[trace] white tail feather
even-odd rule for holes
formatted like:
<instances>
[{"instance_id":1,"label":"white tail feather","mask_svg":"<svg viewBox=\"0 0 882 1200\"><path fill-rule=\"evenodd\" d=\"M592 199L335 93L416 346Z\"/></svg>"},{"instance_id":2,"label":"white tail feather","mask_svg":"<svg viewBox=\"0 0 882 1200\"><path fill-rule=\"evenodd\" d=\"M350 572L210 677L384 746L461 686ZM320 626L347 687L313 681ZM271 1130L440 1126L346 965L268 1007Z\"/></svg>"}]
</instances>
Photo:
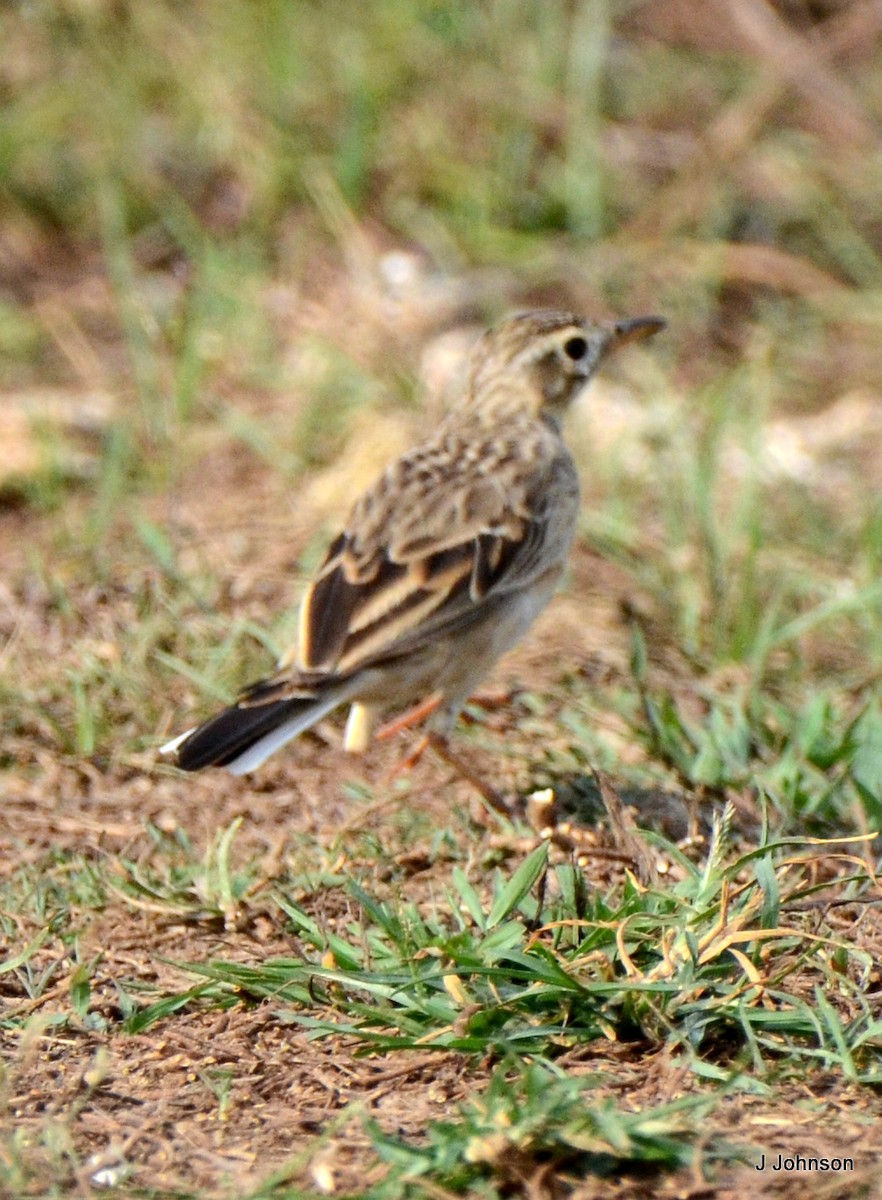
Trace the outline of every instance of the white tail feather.
<instances>
[{"instance_id":1,"label":"white tail feather","mask_svg":"<svg viewBox=\"0 0 882 1200\"><path fill-rule=\"evenodd\" d=\"M260 767L270 755L296 737L346 700L349 696L345 690L341 692L335 691L269 732L230 762L226 764L226 769L236 776L243 775Z\"/></svg>"},{"instance_id":2,"label":"white tail feather","mask_svg":"<svg viewBox=\"0 0 882 1200\"><path fill-rule=\"evenodd\" d=\"M175 753L179 747L190 737L197 727L192 727L183 733L178 735L161 746L158 752L163 755Z\"/></svg>"}]
</instances>

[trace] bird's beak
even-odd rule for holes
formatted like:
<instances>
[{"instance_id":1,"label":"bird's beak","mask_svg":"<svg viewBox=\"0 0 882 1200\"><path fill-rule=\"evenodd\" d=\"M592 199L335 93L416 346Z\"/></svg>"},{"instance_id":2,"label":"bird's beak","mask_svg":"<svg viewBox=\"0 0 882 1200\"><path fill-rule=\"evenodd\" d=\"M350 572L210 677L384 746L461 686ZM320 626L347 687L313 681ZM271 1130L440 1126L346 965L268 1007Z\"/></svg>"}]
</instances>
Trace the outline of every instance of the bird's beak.
<instances>
[{"instance_id":1,"label":"bird's beak","mask_svg":"<svg viewBox=\"0 0 882 1200\"><path fill-rule=\"evenodd\" d=\"M609 348L613 349L632 342L641 341L653 335L666 327L666 321L660 317L650 316L626 319L612 323Z\"/></svg>"}]
</instances>

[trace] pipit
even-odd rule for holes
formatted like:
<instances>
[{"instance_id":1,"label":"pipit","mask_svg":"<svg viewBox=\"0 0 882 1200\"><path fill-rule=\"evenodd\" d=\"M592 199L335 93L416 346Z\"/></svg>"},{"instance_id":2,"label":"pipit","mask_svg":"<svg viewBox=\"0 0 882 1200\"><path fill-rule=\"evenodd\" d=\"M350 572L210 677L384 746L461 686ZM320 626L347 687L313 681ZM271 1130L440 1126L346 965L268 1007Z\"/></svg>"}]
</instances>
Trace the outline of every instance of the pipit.
<instances>
[{"instance_id":1,"label":"pipit","mask_svg":"<svg viewBox=\"0 0 882 1200\"><path fill-rule=\"evenodd\" d=\"M247 688L233 705L161 747L187 772L220 765L239 775L255 770L274 752L342 704L352 705L343 744L349 750L363 750L369 742L374 715L382 709L399 709L433 694L439 701L429 721L429 743L471 779L495 806L498 798L449 750L448 737L465 702L499 657L520 639L551 598L563 572L575 531L579 502L578 472L561 436L565 411L612 349L657 333L665 324L658 316L596 323L565 312L542 310L512 316L482 335L471 353L462 394L447 417L428 438L394 462L355 504L301 602L297 640L274 675Z\"/></svg>"}]
</instances>

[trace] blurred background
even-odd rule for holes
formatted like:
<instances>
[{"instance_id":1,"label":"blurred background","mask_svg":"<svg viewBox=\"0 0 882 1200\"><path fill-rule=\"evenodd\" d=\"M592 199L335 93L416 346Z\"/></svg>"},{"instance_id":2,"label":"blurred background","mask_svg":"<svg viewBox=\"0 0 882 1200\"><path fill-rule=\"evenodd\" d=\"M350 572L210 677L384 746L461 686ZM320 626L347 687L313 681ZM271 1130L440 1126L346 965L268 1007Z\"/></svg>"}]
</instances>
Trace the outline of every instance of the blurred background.
<instances>
[{"instance_id":1,"label":"blurred background","mask_svg":"<svg viewBox=\"0 0 882 1200\"><path fill-rule=\"evenodd\" d=\"M322 323L311 309L329 307L338 340L364 352L346 322L384 324L402 338L414 322L430 329L467 314L482 318L523 299L567 299L587 310L663 311L670 318L684 383L695 387L748 357L775 356L773 401L810 411L879 376L876 293L880 270L879 5L865 0L671 0L663 5L627 0L492 0L479 4L401 0L359 11L335 0L165 4L158 0L37 0L4 6L0 186L0 382L6 390L42 385L106 391L138 405L153 436L218 392L283 383L285 351L299 331ZM341 309L341 290L364 288L366 312Z\"/></svg>"},{"instance_id":2,"label":"blurred background","mask_svg":"<svg viewBox=\"0 0 882 1200\"><path fill-rule=\"evenodd\" d=\"M573 423L585 477L581 625L601 630L579 653L609 655L620 673L639 672L644 641L664 683L704 720L711 695L726 703L735 751L718 730L697 769L692 734L646 727L641 736L678 770L723 784L754 758L756 727L780 750L781 713L765 707L786 690L797 741L843 734L867 714L882 655L880 614L882 306L881 5L875 0L574 0L398 1L366 6L334 1L32 0L4 5L0 22L0 484L6 624L23 669L4 684L20 765L38 752L128 762L185 709L225 697L289 635L296 587L356 489L432 419L477 328L511 308L552 303L592 315L664 314L669 331L612 366ZM602 616L589 600L614 571L615 608Z\"/></svg>"}]
</instances>

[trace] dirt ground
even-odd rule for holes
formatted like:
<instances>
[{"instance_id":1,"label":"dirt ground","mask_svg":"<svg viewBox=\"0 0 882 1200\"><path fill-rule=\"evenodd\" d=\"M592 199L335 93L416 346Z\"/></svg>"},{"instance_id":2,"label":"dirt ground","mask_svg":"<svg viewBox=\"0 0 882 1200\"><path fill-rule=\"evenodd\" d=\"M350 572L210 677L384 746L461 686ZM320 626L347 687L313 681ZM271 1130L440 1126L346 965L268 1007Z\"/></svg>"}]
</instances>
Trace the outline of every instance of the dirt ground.
<instances>
[{"instance_id":1,"label":"dirt ground","mask_svg":"<svg viewBox=\"0 0 882 1200\"><path fill-rule=\"evenodd\" d=\"M271 1179L327 1193L358 1194L384 1175L360 1120L368 1114L388 1133L418 1143L428 1123L480 1089L492 1066L450 1052L374 1055L345 1037L318 1041L282 1018L271 1003L179 1012L142 1035L118 1032L122 1008L115 980L167 994L192 986L193 979L176 964L222 958L252 962L293 951L282 914L269 900L270 885L298 856L302 844L317 845L337 870L365 869L361 838L376 838L394 869L397 894L418 900L441 891L450 863L433 858L428 831L415 844L402 808L420 812L424 830L451 826L472 864L489 848L514 864L527 848L482 817L467 786L426 756L391 793L386 782L403 746L388 742L356 761L340 753L338 727L324 727L246 781L214 773L187 779L156 763L154 752L104 746L89 760L58 754L48 725L8 738L0 820L0 875L80 857L108 882L110 899L100 911L71 912L77 945L53 933L29 960L32 975L54 969L53 982L33 1001L13 971L0 974L3 1118L29 1170L21 1195L97 1195L121 1163L132 1169L125 1186L158 1195L246 1196ZM879 1195L879 1101L874 1092L819 1072L808 1082L785 1080L726 1097L706 1120L706 1137L693 1170L572 1177L514 1161L499 1169L509 1191L532 1197L770 1197ZM221 562L229 582L228 611L263 624L297 597L296 561L312 536L381 460L413 437L414 417L392 415L381 439L352 435L334 467L313 473L293 498L284 479L239 444L214 434L169 495L146 499L145 513L172 534L183 563ZM58 555L59 526L74 527L84 511L75 493L63 512L42 514L20 503L0 509L0 629L7 640L3 665L37 679L69 669L86 652L117 654L136 615L125 556L100 585L78 574L67 550ZM479 754L488 755L495 738L509 752L493 762L505 785L524 793L534 786L518 688L553 697L567 679L624 676L629 652L628 608L644 602L625 573L583 547L575 555L566 591L487 684L507 701L487 709ZM234 848L237 862L259 861L264 887L225 917L167 903L136 902L114 883L122 859L148 868L158 854L149 826L171 836L184 832L197 859L235 818L242 818ZM570 1054L568 1068L610 1078L594 1094L638 1110L694 1092L698 1080L651 1046L603 1043ZM70 989L77 962L93 964L90 1025L71 1012ZM771 1169L778 1155L848 1159L853 1165L836 1173ZM10 913L10 957L40 933L41 922ZM159 741L188 719L182 687L151 734ZM62 611L34 561L53 561L71 602ZM613 714L596 713L625 760L634 752ZM606 885L616 867L587 853L588 882ZM327 911L348 902L333 889L303 901ZM675 677L681 665L667 657L662 638L655 669ZM134 737L138 715L127 713L120 739ZM720 1142L740 1148L736 1166L719 1153ZM366 787L375 799L356 803L351 792ZM140 567L141 586L157 567ZM423 1181L425 1193L446 1194Z\"/></svg>"},{"instance_id":2,"label":"dirt ground","mask_svg":"<svg viewBox=\"0 0 882 1200\"><path fill-rule=\"evenodd\" d=\"M319 1042L281 1019L272 1004L180 1013L141 1036L115 1032L121 1012L114 979L150 985L161 994L192 986L192 979L172 964L218 957L248 962L292 952L280 912L258 896L225 924L215 916L178 918L167 906L135 906L121 896L84 920L78 942L79 961L94 962L91 1011L107 1019L105 1031L90 1029L70 1013L71 949L53 937L36 953L35 967L62 961L56 982L36 1001L27 1000L11 975L0 976L6 1017L32 1016L22 1036L11 1019L3 1032L5 1114L38 1169L24 1195L40 1195L63 1163L76 1195L97 1195L101 1171L131 1164L130 1186L156 1189L156 1194L243 1196L273 1175L323 1192L356 1193L383 1177L359 1118L368 1113L388 1133L418 1142L426 1125L479 1088L490 1067L447 1052L386 1056L368 1054L344 1037ZM403 845L395 805L419 806L435 823L449 823L451 806L473 812L469 789L428 758L413 768L410 788L400 799L356 806L342 794L345 784L365 780L378 791L401 746L383 745L355 762L320 737L273 761L256 781L217 775L181 778L148 762L99 769L36 749L29 770L5 774L0 863L2 873L73 851L112 879L117 857L146 864L153 852L145 823L170 833L183 828L198 854L236 817L243 818L235 853L245 859L260 857L266 880L279 874L300 839L307 837L357 866L358 836L368 831L381 840L405 877L398 885L403 895L425 897L450 868L432 860L428 845ZM818 1074L810 1083L781 1081L774 1092L729 1096L708 1119L706 1147L693 1171L575 1179L533 1166L522 1179L515 1163L510 1185L527 1195L712 1197L825 1195L878 1195L878 1102L872 1091L844 1086L841 1079ZM568 672L621 670L628 635L621 617L622 579L584 550L577 557L570 586L527 642L497 671L497 688L528 680L532 689L552 689ZM696 1080L650 1047L604 1044L572 1054L572 1071L609 1074L611 1083L596 1093L637 1109L676 1099L696 1088ZM14 596L24 595L20 548L47 538L46 521L18 511L3 515L6 578ZM773 1164L778 1154L853 1159L854 1169L836 1173L756 1171L761 1153ZM191 510L186 495L178 498L178 518L195 526L218 504L206 537L224 537L223 500L206 489L203 476ZM466 819L459 822L475 856L492 841L513 856L525 849ZM59 639L50 617L42 627L32 610L12 615L15 627L51 648ZM514 733L511 706L489 711L487 739ZM744 1149L742 1165L719 1162L713 1148L720 1139ZM587 858L590 880L608 883L610 865ZM529 787L530 779L512 766L512 786ZM23 921L19 945L39 931Z\"/></svg>"},{"instance_id":3,"label":"dirt ground","mask_svg":"<svg viewBox=\"0 0 882 1200\"><path fill-rule=\"evenodd\" d=\"M121 1014L114 978L148 985L165 994L191 986L194 980L171 964L214 959L249 962L294 952L279 912L257 900L243 908L239 929L214 918L178 920L167 911L114 902L86 925L79 940L80 961L94 961L91 1011L107 1019L108 1032L95 1032L70 1015L70 960L54 986L32 1003L4 976L3 1006L9 1019L33 1013L25 1034L3 1033L6 1118L43 1161L47 1179L57 1172L54 1154L76 1163L77 1194L96 1195L95 1174L123 1162L133 1165L132 1184L167 1194L245 1195L277 1171L292 1182L342 1194L359 1192L383 1175L358 1118L367 1113L388 1133L418 1143L426 1124L479 1089L490 1067L447 1052L375 1056L345 1037L318 1042L282 1020L272 1004L178 1014L141 1036L113 1032ZM76 850L112 873L114 855L147 856L144 820L183 825L198 846L235 816L245 816L238 852L265 854L268 875L303 830L331 845L343 824L370 826L383 838L385 805L356 819L341 800L326 802L354 769L316 744L306 754L306 769L278 768L287 783L267 781L259 793L243 782L77 778L70 769L6 799L3 816L16 837L3 839L4 871L20 863L23 833L37 862L49 851ZM844 1086L841 1077L820 1073L809 1083L783 1081L767 1094L730 1096L707 1120L707 1149L693 1171L575 1179L545 1176L538 1168L510 1182L529 1195L741 1197L746 1193L783 1197L804 1193L831 1196L878 1195L878 1100L869 1089ZM612 1083L594 1094L637 1109L675 1100L695 1090L695 1078L647 1046L600 1044L571 1054L571 1071L608 1074ZM760 1154L853 1159L854 1171L833 1174L756 1172ZM449 871L448 864L430 861L427 845L397 855L411 875L400 891L419 898ZM461 787L428 763L407 803L443 806ZM743 1149L742 1166L715 1161L718 1139ZM43 967L67 952L53 939L36 956ZM607 883L609 866L589 863L588 876ZM69 1018L57 1032L51 1022L60 1013ZM41 1195L39 1174L26 1195ZM22 942L37 931L22 927ZM373 761L367 774L383 770Z\"/></svg>"}]
</instances>

